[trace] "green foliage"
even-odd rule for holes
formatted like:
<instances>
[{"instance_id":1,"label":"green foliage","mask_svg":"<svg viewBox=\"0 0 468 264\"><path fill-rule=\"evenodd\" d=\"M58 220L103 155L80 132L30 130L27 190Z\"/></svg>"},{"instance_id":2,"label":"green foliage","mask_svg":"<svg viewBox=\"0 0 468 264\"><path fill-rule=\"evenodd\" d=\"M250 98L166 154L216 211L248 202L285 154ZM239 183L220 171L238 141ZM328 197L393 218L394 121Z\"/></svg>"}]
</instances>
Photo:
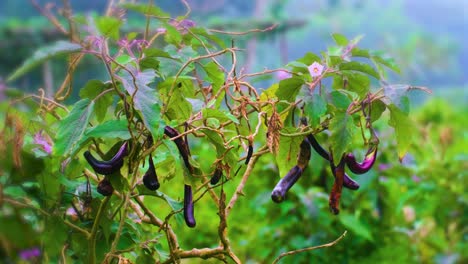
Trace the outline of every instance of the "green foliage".
<instances>
[{"instance_id":1,"label":"green foliage","mask_svg":"<svg viewBox=\"0 0 468 264\"><path fill-rule=\"evenodd\" d=\"M39 49L8 77L7 81L11 82L16 79L27 73L32 69L37 66L46 61L56 57L78 52L83 49L80 44L63 41L57 41L57 42Z\"/></svg>"},{"instance_id":2,"label":"green foliage","mask_svg":"<svg viewBox=\"0 0 468 264\"><path fill-rule=\"evenodd\" d=\"M2 108L4 126L0 130L0 150L13 158L0 162L1 226L0 240L10 245L1 256L7 261L16 261L21 250L36 246L41 249L40 261L83 263L110 262L120 259L138 263L177 262L181 258L224 258L230 261L261 262L270 261L285 251L329 242L348 229L348 237L327 251L310 251L290 256L288 262L303 263L315 258L319 262L382 262L395 243L414 247L401 260L435 261L437 252L463 252L451 241L459 241L462 221L448 216L460 213L466 204L462 186L461 148L453 142L460 139L461 127L443 128L454 116L438 116L436 112L415 122L410 115L407 92L415 87L390 85L385 78L385 67L399 71L393 61L376 52L357 48L361 35L351 40L340 34L331 35L337 44L319 55L309 53L285 66L292 76L277 82L261 92L249 82L249 74L235 73L232 59L238 49L226 49L227 43L183 17L169 19L169 14L152 5L124 4L123 8L140 13L163 29L153 35L129 33L120 41L125 20L111 17L98 16L82 23L94 28L82 44L61 44L47 49L12 74L13 80L34 66L60 54L70 54L86 47L86 52L101 59L109 76L109 80L90 80L79 90L80 100L65 106L61 95L45 100L40 96L21 98ZM301 142L312 133L332 155L336 165L344 154L352 152L360 159L363 155L360 150L373 135L373 128L380 132L379 161L390 166L389 170L375 169L359 178L360 188L355 194L345 189L341 195L341 216L329 214L329 195L333 178L328 161L314 153L300 180L289 192L282 205L271 203L270 193L273 187L297 162ZM153 160L160 187L157 191L146 189L142 179L152 167L149 162ZM428 156L430 146L423 141L439 135L443 146L437 159ZM425 138L411 136L420 128L438 118L437 131L426 131ZM193 201L197 225L193 231L185 226L189 206ZM211 186L209 179L218 168L222 170L221 182ZM102 197L103 181L112 184L111 196ZM185 183L192 186L193 200L189 202L183 192ZM407 165L400 166L394 153ZM430 199L429 204L419 207L424 199ZM88 163L91 152L97 161ZM389 124L396 133L387 134ZM31 234L30 242L24 240L25 234ZM446 196L440 186L452 192ZM441 227L452 225L448 232ZM251 74L261 77L265 72ZM439 211L444 217L433 216Z\"/></svg>"}]
</instances>

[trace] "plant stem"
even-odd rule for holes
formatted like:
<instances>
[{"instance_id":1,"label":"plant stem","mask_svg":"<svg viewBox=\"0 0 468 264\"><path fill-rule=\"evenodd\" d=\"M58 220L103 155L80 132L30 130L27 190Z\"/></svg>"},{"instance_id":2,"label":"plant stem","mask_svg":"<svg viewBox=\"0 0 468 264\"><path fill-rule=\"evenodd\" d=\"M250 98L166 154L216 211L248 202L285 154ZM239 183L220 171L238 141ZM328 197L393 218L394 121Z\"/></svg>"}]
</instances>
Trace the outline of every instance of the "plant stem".
<instances>
[{"instance_id":1,"label":"plant stem","mask_svg":"<svg viewBox=\"0 0 468 264\"><path fill-rule=\"evenodd\" d=\"M91 232L88 238L88 263L91 264L95 264L96 262L96 256L95 252L96 242L96 236L100 221L103 214L103 212L109 201L111 196L106 196L99 208L95 219L92 228Z\"/></svg>"}]
</instances>

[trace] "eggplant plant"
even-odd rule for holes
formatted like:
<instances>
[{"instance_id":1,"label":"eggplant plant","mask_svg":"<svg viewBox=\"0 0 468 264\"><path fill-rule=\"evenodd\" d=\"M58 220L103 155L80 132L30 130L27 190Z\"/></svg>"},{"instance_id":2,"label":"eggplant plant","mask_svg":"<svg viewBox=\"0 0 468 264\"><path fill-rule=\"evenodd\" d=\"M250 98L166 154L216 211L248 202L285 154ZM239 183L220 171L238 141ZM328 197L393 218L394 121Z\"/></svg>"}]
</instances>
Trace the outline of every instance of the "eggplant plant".
<instances>
[{"instance_id":1,"label":"eggplant plant","mask_svg":"<svg viewBox=\"0 0 468 264\"><path fill-rule=\"evenodd\" d=\"M323 191L329 192L329 207L333 214L353 209L339 207L343 187L356 191L360 185L345 172L346 167L355 174L367 173L378 160L377 151L378 140L373 125L387 110L390 116L389 125L395 129L399 159L408 151L412 139L406 134L409 121L407 92L417 87L406 85L390 85L385 78L388 70L399 72L398 66L382 53L358 47L361 36L351 39L339 34L331 34L335 44L322 53L309 52L302 57L278 68L246 73L240 61L242 47L237 46L237 37L254 33L223 31L201 27L190 19L190 8L184 16L173 17L153 4L115 3L111 0L107 15L82 17L65 16L70 28L59 27L68 38L40 49L11 75L7 81L13 81L44 61L63 55L68 57L68 74L51 98L40 94L26 95L16 99L8 109L1 132L0 147L11 160L3 161L0 171L7 176L1 187L7 189L23 171L30 171L35 178L39 202L34 205L45 228L60 231L53 246L38 243L45 249L44 260L59 262L63 258L89 263L112 263L117 261L175 263L186 258L213 258L226 262L242 263L229 239L229 217L238 200L252 198L252 194L243 192L251 177L258 177L255 166L260 158L266 160L279 171L271 181L278 183L267 187L271 191L271 199L277 203L285 201L287 193L300 177L314 177L309 170L316 161L311 159L311 147L329 163L332 187ZM219 219L216 240L192 249L180 242L180 237L195 237L208 226L206 217L195 220L195 207L212 208L212 216ZM90 80L81 88L72 84L75 69L85 56L99 61L108 79ZM127 13L135 13L147 20L146 27L137 32L126 32ZM255 77L272 78L278 71L288 74L264 90L255 81ZM369 150L362 163L357 162L352 149L357 140ZM84 175L103 197L94 195L94 188L85 191L88 202L75 193L83 194ZM27 107L39 114L32 122L18 110ZM199 150L201 145L209 147L209 157L190 152L193 145ZM183 218L190 229L181 230L177 223ZM71 96L75 90L81 99L72 103ZM84 212L87 217L72 218L76 212ZM276 29L256 29L262 34ZM32 163L45 165L31 169ZM10 206L19 206L11 201Z\"/></svg>"}]
</instances>

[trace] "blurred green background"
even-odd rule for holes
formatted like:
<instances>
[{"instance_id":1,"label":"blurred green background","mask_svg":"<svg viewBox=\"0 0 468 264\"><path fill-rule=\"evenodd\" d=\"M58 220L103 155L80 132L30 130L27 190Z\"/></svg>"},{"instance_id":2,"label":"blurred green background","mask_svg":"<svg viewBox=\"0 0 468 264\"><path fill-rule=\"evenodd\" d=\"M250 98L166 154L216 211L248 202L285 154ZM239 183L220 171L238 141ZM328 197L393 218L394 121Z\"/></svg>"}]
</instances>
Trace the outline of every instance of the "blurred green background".
<instances>
[{"instance_id":1,"label":"blurred green background","mask_svg":"<svg viewBox=\"0 0 468 264\"><path fill-rule=\"evenodd\" d=\"M300 182L291 190L286 201L280 205L271 202L270 192L279 178L272 156L261 157L245 190L245 196L240 199L229 219L230 236L233 246L246 263L266 263L284 251L330 242L347 230L349 236L333 247L287 257L282 263L467 263L468 217L467 203L468 137L468 76L466 72L468 60L468 48L466 41L468 30L468 1L462 0L430 1L350 0L294 1L242 0L191 0L192 18L198 25L230 31L241 31L279 24L272 32L236 38L236 46L246 49L239 58L246 72L258 71L280 67L310 51L317 52L332 44L331 33L342 33L350 38L362 34L366 35L360 44L365 48L383 50L396 59L402 70L402 74L389 76L389 82L425 86L434 91L432 95L417 93L413 94L412 117L418 128L418 134L409 154L399 163L392 131L379 130L382 144L376 167L368 173L360 176L352 175L362 186L357 192L344 191L342 213L336 217L328 212L328 192L333 184L326 165L316 154ZM38 12L28 0L5 0L0 2L0 80L4 79L39 47L63 37ZM5 88L16 88L29 92L36 92L42 86L50 96L60 83L66 70L65 61L53 60L13 83L0 83L0 100L5 99ZM183 225L177 225L175 229L184 248L216 246L218 217L203 199L197 209L198 226L196 232L187 233ZM94 78L107 80L101 63L90 57L81 63L73 80L75 87L82 87L87 80ZM107 1L75 1L70 1L75 13L103 12ZM163 9L176 16L186 12L180 1L155 1ZM194 151L201 157L212 157L210 147L192 142ZM144 27L144 21L139 17L130 15L128 28ZM273 80L266 79L254 84L260 89L266 88ZM60 11L62 1L36 1L41 5L50 2ZM77 99L78 89L74 89L76 94L69 99L69 104ZM162 192L171 193L170 186L163 186ZM201 164L208 168L212 164Z\"/></svg>"}]
</instances>

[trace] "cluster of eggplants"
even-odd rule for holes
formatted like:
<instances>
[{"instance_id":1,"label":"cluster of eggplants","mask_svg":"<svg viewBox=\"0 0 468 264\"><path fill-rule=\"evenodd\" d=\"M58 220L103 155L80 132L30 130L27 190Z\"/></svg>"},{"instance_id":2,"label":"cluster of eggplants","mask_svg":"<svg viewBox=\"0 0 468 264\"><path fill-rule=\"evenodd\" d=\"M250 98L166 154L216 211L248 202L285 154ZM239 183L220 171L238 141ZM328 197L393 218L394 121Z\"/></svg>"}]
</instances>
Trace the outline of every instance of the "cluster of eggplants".
<instances>
[{"instance_id":1,"label":"cluster of eggplants","mask_svg":"<svg viewBox=\"0 0 468 264\"><path fill-rule=\"evenodd\" d=\"M106 161L102 161L97 159L88 151L84 151L84 157L94 170L97 173L105 175L109 175L114 173L120 170L124 163L124 157L128 154L127 149L127 142L124 142L117 152L110 160ZM110 181L106 177L98 183L97 192L104 196L110 196L113 192L113 187Z\"/></svg>"},{"instance_id":2,"label":"cluster of eggplants","mask_svg":"<svg viewBox=\"0 0 468 264\"><path fill-rule=\"evenodd\" d=\"M329 206L332 213L337 214L339 213L339 205L341 196L342 188L343 187L353 190L359 189L360 185L345 173L345 164L354 174L362 174L368 172L372 167L375 162L377 154L377 144L371 145L363 162L360 163L356 161L355 156L351 153L345 154L339 161L337 166L335 166L332 156L324 149L320 145L312 134L308 134L307 138L311 145L317 153L325 159L329 161L331 170L335 179L329 199Z\"/></svg>"},{"instance_id":3,"label":"cluster of eggplants","mask_svg":"<svg viewBox=\"0 0 468 264\"><path fill-rule=\"evenodd\" d=\"M277 203L280 203L285 200L286 194L290 188L294 185L301 176L308 165L309 161L310 161L311 151L310 145L307 139L305 139L301 142L299 154L297 159L297 163L277 184L274 188L271 195L272 200Z\"/></svg>"}]
</instances>

